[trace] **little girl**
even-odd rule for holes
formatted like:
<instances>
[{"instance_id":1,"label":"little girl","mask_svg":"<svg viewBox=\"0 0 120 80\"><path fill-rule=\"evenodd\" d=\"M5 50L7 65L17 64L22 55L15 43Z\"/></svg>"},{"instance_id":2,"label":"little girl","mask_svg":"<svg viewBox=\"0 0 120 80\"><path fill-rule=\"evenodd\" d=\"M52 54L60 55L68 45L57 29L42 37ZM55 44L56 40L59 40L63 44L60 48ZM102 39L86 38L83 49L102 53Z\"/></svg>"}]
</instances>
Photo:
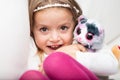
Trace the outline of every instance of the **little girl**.
<instances>
[{"instance_id":1,"label":"little girl","mask_svg":"<svg viewBox=\"0 0 120 80\"><path fill-rule=\"evenodd\" d=\"M104 76L116 73L118 69L118 62L114 56L109 50L105 48L96 54L82 53L86 51L86 50L82 45L78 44L72 44L73 40L73 33L74 29L77 24L77 19L81 14L82 16L82 11L81 9L75 0L29 0L29 6L30 24L31 36L33 39L37 48L37 51L34 57L30 60L29 65L29 70L22 75L20 79L21 80L39 79L40 80L98 80L97 76L95 75Z\"/></svg>"}]
</instances>

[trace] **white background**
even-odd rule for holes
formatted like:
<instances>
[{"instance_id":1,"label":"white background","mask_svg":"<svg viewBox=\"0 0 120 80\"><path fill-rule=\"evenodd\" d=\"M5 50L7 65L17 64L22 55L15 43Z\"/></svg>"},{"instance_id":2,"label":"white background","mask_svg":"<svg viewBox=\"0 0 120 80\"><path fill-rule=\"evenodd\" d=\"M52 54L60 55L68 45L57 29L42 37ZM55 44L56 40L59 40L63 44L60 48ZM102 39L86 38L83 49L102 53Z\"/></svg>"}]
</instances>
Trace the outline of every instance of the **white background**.
<instances>
[{"instance_id":1,"label":"white background","mask_svg":"<svg viewBox=\"0 0 120 80\"><path fill-rule=\"evenodd\" d=\"M29 26L28 21L29 23L28 17L27 0L0 0L0 80L18 80L19 77L21 73L25 70L27 62L29 43Z\"/></svg>"}]
</instances>

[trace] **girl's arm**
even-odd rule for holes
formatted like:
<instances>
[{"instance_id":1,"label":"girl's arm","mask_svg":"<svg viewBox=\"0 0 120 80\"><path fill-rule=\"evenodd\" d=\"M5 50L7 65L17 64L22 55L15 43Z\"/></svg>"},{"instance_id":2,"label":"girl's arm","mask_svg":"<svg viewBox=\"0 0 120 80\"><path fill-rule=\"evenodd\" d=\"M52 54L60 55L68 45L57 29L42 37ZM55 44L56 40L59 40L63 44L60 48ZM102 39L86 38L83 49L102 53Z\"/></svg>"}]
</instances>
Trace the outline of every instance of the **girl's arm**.
<instances>
[{"instance_id":1,"label":"girl's arm","mask_svg":"<svg viewBox=\"0 0 120 80\"><path fill-rule=\"evenodd\" d=\"M78 44L73 44L71 45L64 46L56 50L56 51L63 52L67 54L75 59L76 59L76 53L75 55L76 51L86 52L86 48L82 45Z\"/></svg>"},{"instance_id":2,"label":"girl's arm","mask_svg":"<svg viewBox=\"0 0 120 80\"><path fill-rule=\"evenodd\" d=\"M119 68L118 67L118 61L114 55L111 51L112 50L109 50L106 46L104 47L99 51L95 53L89 52L85 52L86 51L84 47L81 45L73 44L75 45L66 46L59 49L57 50L59 51L67 53L69 55L75 59L89 69L97 75L100 76L106 76L117 73ZM83 52L81 52L82 50Z\"/></svg>"}]
</instances>

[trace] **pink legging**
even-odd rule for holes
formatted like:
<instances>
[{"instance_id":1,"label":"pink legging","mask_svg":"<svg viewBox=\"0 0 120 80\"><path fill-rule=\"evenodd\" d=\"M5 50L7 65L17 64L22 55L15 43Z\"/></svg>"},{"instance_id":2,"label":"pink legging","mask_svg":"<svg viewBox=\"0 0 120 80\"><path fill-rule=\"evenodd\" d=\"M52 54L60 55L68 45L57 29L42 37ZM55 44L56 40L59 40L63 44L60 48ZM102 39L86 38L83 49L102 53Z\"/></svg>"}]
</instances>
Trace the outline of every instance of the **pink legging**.
<instances>
[{"instance_id":1,"label":"pink legging","mask_svg":"<svg viewBox=\"0 0 120 80\"><path fill-rule=\"evenodd\" d=\"M98 80L98 78L89 70L75 60L73 58L66 54L62 52L55 52L51 54L45 59L45 60L43 64L43 67L46 74L46 76L39 72L40 71L30 70L26 72L21 76L19 80L32 80L30 79L37 80L35 79L40 80Z\"/></svg>"}]
</instances>

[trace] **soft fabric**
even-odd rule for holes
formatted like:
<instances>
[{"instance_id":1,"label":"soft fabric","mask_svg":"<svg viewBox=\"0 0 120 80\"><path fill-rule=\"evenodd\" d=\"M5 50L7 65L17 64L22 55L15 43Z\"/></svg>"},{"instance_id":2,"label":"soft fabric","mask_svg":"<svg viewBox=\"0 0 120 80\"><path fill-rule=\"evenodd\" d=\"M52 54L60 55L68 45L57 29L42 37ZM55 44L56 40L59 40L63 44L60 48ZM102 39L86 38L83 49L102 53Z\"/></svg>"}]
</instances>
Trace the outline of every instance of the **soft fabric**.
<instances>
[{"instance_id":1,"label":"soft fabric","mask_svg":"<svg viewBox=\"0 0 120 80\"><path fill-rule=\"evenodd\" d=\"M47 78L44 74L43 76L39 71L32 70L34 71L31 70L26 72L21 76L20 80L27 80L25 79L29 80L34 79L48 80L49 77L49 80L98 80L98 79L95 74L94 74L89 70L75 60L73 58L66 54L62 52L56 52L51 54L45 59L45 60L43 64L43 67L45 72L47 76Z\"/></svg>"},{"instance_id":2,"label":"soft fabric","mask_svg":"<svg viewBox=\"0 0 120 80\"><path fill-rule=\"evenodd\" d=\"M78 18L78 23L74 31L74 39L79 43L86 47L88 50L89 51L93 51L94 52L100 49L101 49L102 45L103 45L104 37L104 30L100 24L96 21L92 19L89 19L82 15Z\"/></svg>"},{"instance_id":3,"label":"soft fabric","mask_svg":"<svg viewBox=\"0 0 120 80\"><path fill-rule=\"evenodd\" d=\"M50 80L40 72L36 70L30 70L28 71L27 71L21 76L19 80Z\"/></svg>"},{"instance_id":4,"label":"soft fabric","mask_svg":"<svg viewBox=\"0 0 120 80\"><path fill-rule=\"evenodd\" d=\"M65 54L62 52L55 52L57 53L53 53L47 57L44 63L44 66L43 66L46 73L48 77L52 80L98 80L96 76L89 70L75 60L66 54Z\"/></svg>"},{"instance_id":5,"label":"soft fabric","mask_svg":"<svg viewBox=\"0 0 120 80\"><path fill-rule=\"evenodd\" d=\"M85 53L78 51L76 53L76 57L77 61L83 65L94 73L99 76L107 76L115 74L119 71L119 66L117 58L116 58L112 52L107 46L108 45L104 45L104 47L98 51L94 53L92 52L83 52Z\"/></svg>"}]
</instances>

